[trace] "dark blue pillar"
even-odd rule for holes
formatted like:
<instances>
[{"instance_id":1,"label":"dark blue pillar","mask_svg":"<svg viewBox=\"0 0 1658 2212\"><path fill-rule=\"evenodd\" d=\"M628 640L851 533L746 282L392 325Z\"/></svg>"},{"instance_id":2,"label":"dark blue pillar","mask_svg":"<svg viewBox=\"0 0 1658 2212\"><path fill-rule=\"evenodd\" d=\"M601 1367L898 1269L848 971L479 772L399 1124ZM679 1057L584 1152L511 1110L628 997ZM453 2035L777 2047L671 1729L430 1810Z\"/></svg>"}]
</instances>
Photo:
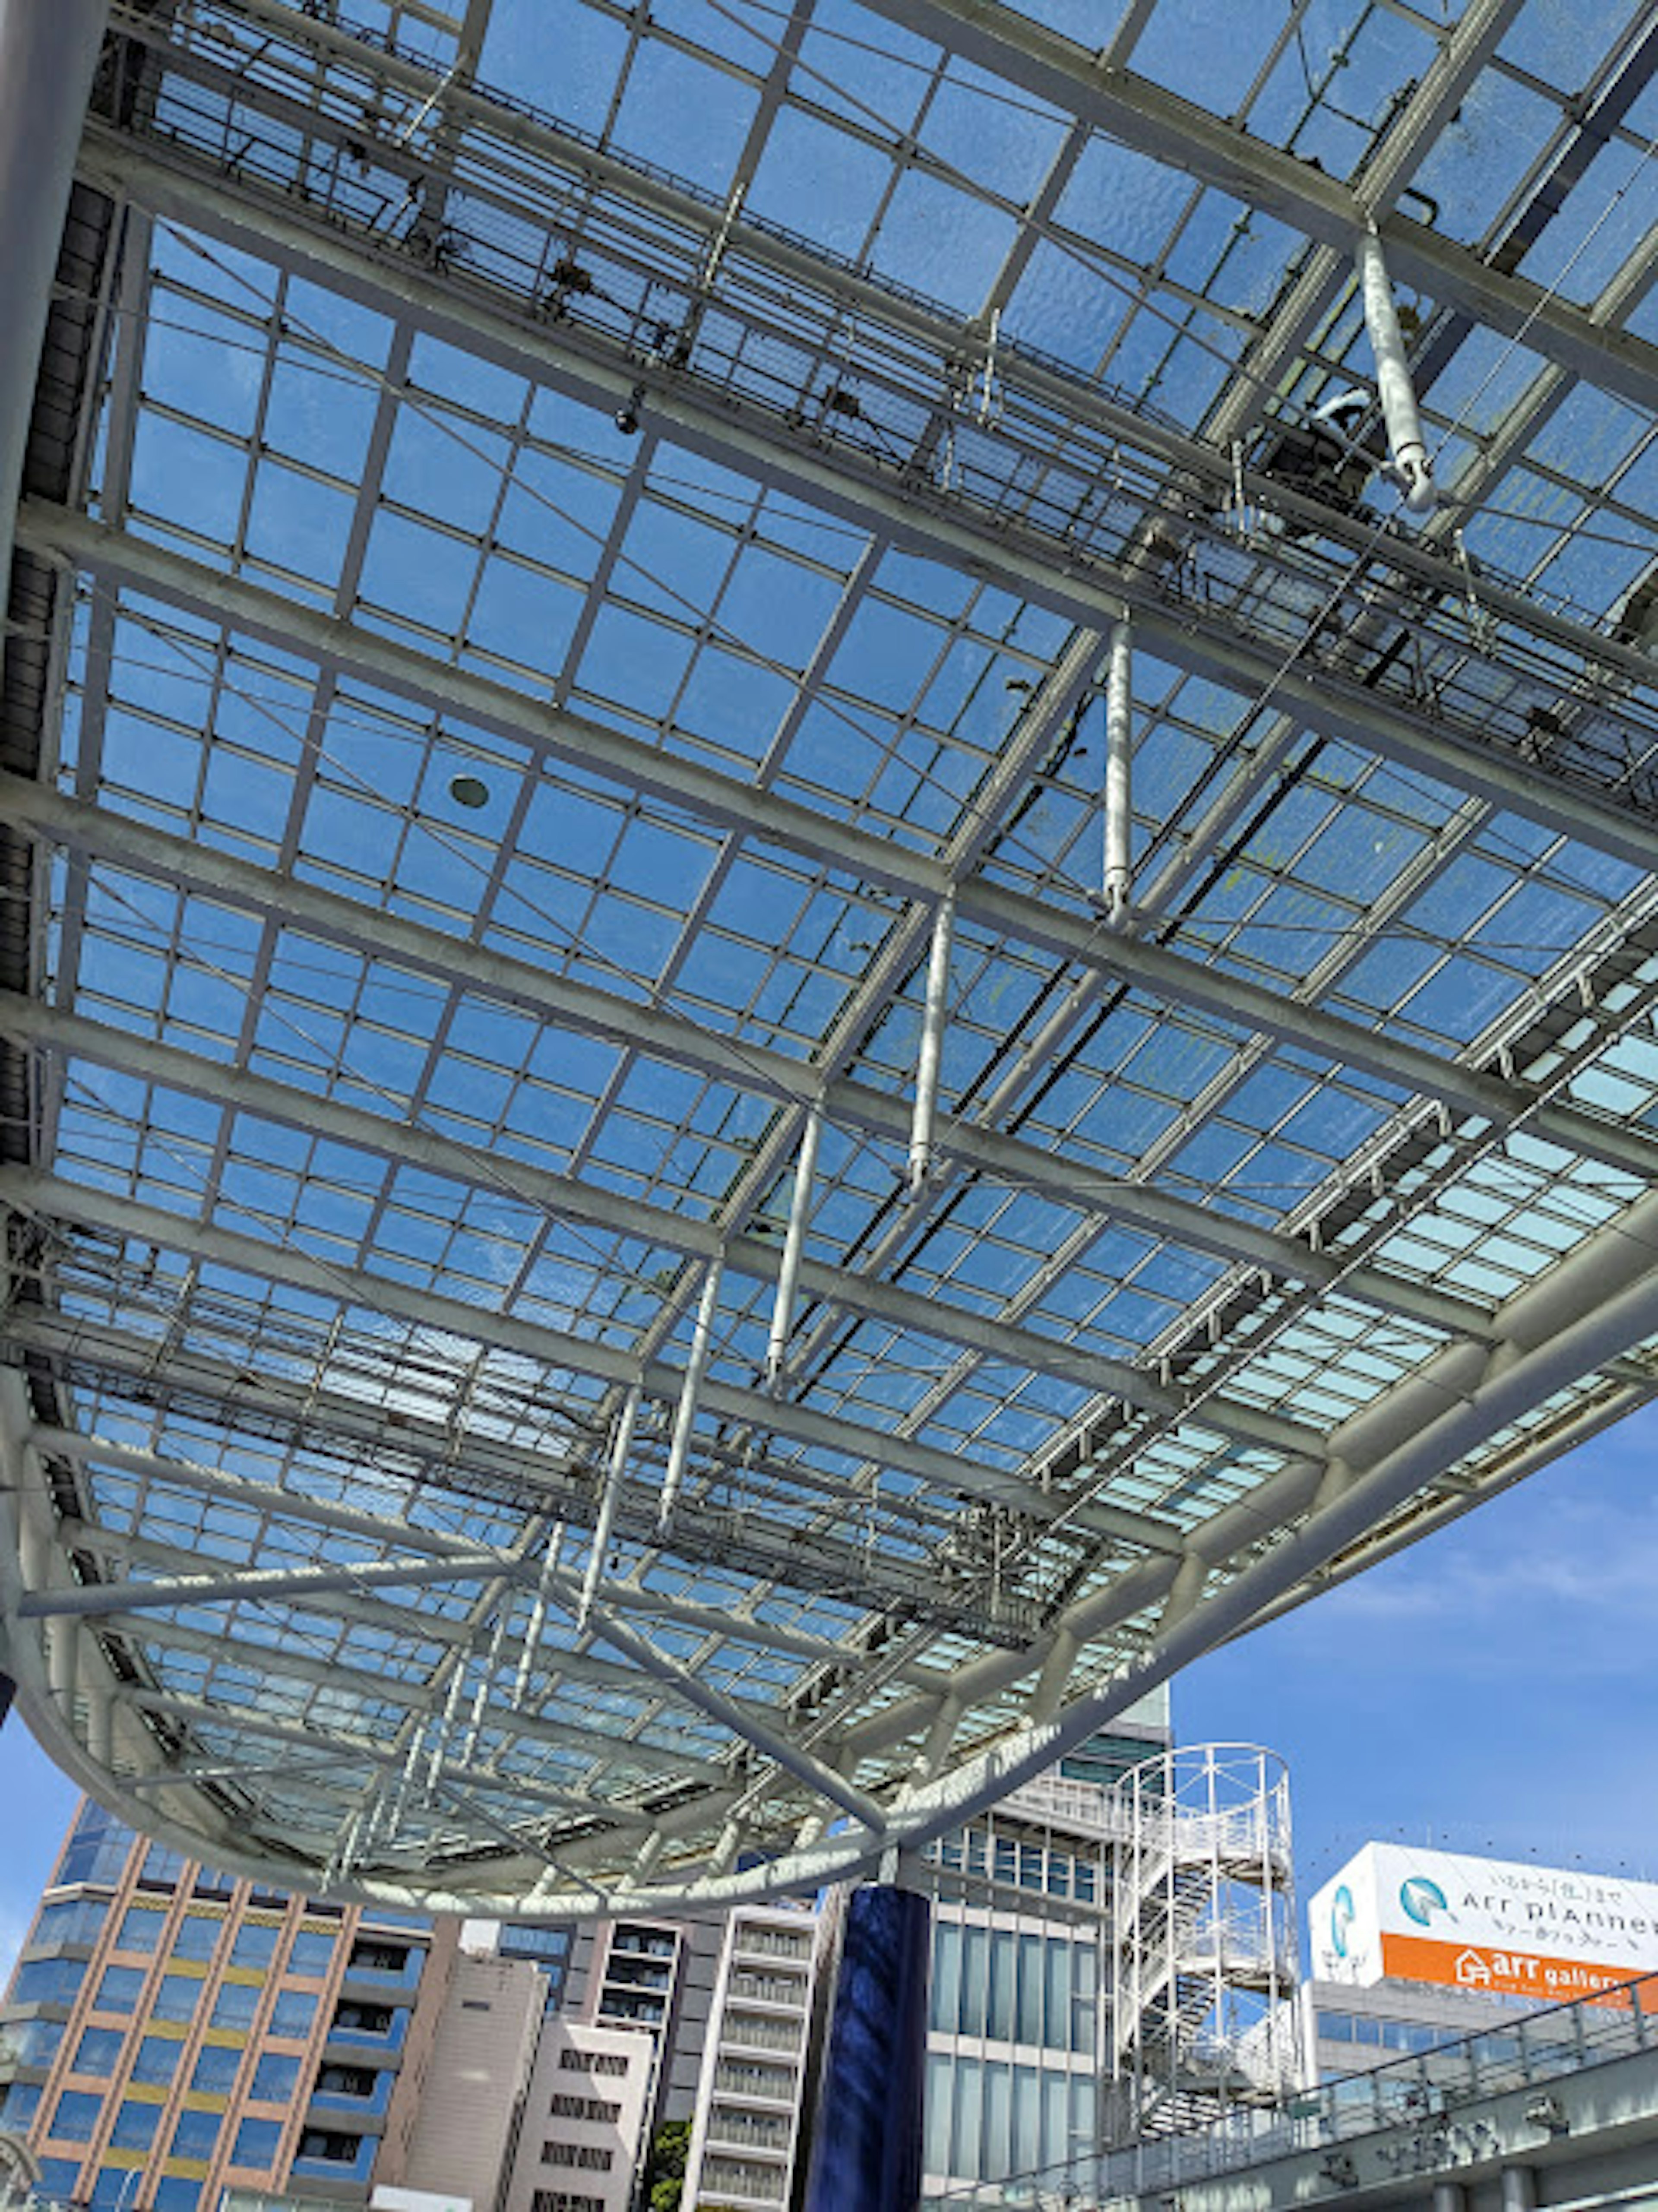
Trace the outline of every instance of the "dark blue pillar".
<instances>
[{"instance_id":1,"label":"dark blue pillar","mask_svg":"<svg viewBox=\"0 0 1658 2212\"><path fill-rule=\"evenodd\" d=\"M854 1890L849 1900L814 2134L805 2212L915 2212L921 2184L923 2103L930 1954L930 1905L923 1895L884 1884Z\"/></svg>"}]
</instances>

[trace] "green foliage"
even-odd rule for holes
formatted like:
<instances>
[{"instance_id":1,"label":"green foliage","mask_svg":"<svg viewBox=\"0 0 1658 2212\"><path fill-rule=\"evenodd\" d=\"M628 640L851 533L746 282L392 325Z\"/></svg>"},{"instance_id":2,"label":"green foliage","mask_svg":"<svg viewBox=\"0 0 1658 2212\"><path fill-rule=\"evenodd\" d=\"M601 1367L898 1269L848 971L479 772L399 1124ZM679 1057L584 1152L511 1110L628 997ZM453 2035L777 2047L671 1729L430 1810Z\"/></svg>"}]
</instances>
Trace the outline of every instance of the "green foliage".
<instances>
[{"instance_id":1,"label":"green foliage","mask_svg":"<svg viewBox=\"0 0 1658 2212\"><path fill-rule=\"evenodd\" d=\"M666 2122L653 2136L647 2160L645 2178L649 2212L679 2212L691 2130L689 2121Z\"/></svg>"}]
</instances>

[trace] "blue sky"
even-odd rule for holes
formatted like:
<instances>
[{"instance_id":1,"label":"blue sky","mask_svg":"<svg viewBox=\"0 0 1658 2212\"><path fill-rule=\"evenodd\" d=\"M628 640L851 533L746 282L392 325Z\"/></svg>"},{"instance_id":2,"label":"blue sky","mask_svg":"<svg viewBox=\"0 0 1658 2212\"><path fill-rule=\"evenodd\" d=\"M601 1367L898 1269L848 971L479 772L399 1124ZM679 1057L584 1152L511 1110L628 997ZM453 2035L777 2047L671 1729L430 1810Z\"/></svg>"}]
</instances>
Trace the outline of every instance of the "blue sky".
<instances>
[{"instance_id":1,"label":"blue sky","mask_svg":"<svg viewBox=\"0 0 1658 2212\"><path fill-rule=\"evenodd\" d=\"M1175 1723L1183 1739L1263 1741L1291 1760L1298 1888L1303 1901L1365 1839L1395 1838L1658 1878L1658 1767L1651 1759L1652 1605L1658 1582L1658 1408L1655 1407L1383 1567L1201 1663L1175 1685ZM76 1796L14 1717L0 1733L0 1799L9 1808L0 1858L0 1973L6 1973Z\"/></svg>"}]
</instances>

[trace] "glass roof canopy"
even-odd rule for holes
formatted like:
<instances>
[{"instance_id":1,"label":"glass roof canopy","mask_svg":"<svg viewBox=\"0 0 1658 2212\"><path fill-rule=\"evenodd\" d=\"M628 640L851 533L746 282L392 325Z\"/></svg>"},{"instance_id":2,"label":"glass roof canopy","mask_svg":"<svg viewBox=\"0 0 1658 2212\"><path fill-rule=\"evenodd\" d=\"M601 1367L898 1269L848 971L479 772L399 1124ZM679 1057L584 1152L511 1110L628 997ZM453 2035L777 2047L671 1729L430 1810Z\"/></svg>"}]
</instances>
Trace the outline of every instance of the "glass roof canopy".
<instances>
[{"instance_id":1,"label":"glass roof canopy","mask_svg":"<svg viewBox=\"0 0 1658 2212\"><path fill-rule=\"evenodd\" d=\"M117 0L81 156L17 534L39 670L33 757L8 751L6 809L36 860L28 937L3 1005L13 1114L0 1619L23 1711L55 1756L145 1827L299 1885L519 1913L748 1895L871 1866L994 1798L1202 1650L1434 1528L1644 1401L1658 1380L1658 983L1655 214L1658 25L1631 0L474 0L457 5ZM1353 258L1374 222L1391 270L1442 498L1418 526L1392 490ZM1106 896L1108 669L1132 693L1130 904Z\"/></svg>"}]
</instances>

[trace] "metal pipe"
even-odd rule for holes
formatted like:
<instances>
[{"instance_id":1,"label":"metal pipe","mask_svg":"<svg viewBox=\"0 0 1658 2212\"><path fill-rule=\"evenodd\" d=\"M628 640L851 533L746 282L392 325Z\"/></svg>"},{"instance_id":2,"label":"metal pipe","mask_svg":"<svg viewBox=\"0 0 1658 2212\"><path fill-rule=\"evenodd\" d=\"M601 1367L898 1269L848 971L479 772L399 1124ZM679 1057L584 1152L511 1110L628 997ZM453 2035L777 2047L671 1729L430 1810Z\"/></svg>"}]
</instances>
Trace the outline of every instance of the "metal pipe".
<instances>
[{"instance_id":1,"label":"metal pipe","mask_svg":"<svg viewBox=\"0 0 1658 2212\"><path fill-rule=\"evenodd\" d=\"M577 1609L577 1629L585 1629L608 1548L641 1398L641 1387L635 1383L629 1392L617 1417L592 1543Z\"/></svg>"},{"instance_id":2,"label":"metal pipe","mask_svg":"<svg viewBox=\"0 0 1658 2212\"><path fill-rule=\"evenodd\" d=\"M1111 634L1106 708L1106 757L1104 793L1104 862L1102 890L1108 923L1120 927L1127 921L1132 887L1132 639L1130 624L1125 621L1115 624Z\"/></svg>"},{"instance_id":3,"label":"metal pipe","mask_svg":"<svg viewBox=\"0 0 1658 2212\"><path fill-rule=\"evenodd\" d=\"M721 1263L717 1259L709 1263L699 1304L689 1357L683 1376L656 1524L659 1535L667 1532L689 1457L699 1395L708 1359L722 1273Z\"/></svg>"},{"instance_id":4,"label":"metal pipe","mask_svg":"<svg viewBox=\"0 0 1658 2212\"><path fill-rule=\"evenodd\" d=\"M955 892L953 887L940 900L935 921L928 965L921 1034L918 1051L915 1097L912 1120L906 1198L913 1202L921 1195L932 1170L932 1141L942 1055L943 1034L946 1012L955 909Z\"/></svg>"},{"instance_id":5,"label":"metal pipe","mask_svg":"<svg viewBox=\"0 0 1658 2212\"><path fill-rule=\"evenodd\" d=\"M1379 237L1373 228L1360 238L1357 263L1363 310L1375 360L1377 386L1388 440L1392 464L1407 512L1423 517L1432 511L1437 501L1395 304Z\"/></svg>"},{"instance_id":6,"label":"metal pipe","mask_svg":"<svg viewBox=\"0 0 1658 2212\"><path fill-rule=\"evenodd\" d=\"M789 1218L775 1291L766 1365L766 1386L774 1391L780 1388L793 1322L794 1304L822 1131L822 1109L814 1106L807 1111L796 1164Z\"/></svg>"},{"instance_id":7,"label":"metal pipe","mask_svg":"<svg viewBox=\"0 0 1658 2212\"><path fill-rule=\"evenodd\" d=\"M7 211L0 235L0 609L9 584L15 526L40 357L78 147L107 15L107 0L0 0L0 205Z\"/></svg>"},{"instance_id":8,"label":"metal pipe","mask_svg":"<svg viewBox=\"0 0 1658 2212\"><path fill-rule=\"evenodd\" d=\"M522 1644L512 1698L513 1711L521 1712L531 1669L544 1626L550 1596L559 1564L565 1533L565 1522L561 1519L552 1528L534 1601Z\"/></svg>"},{"instance_id":9,"label":"metal pipe","mask_svg":"<svg viewBox=\"0 0 1658 2212\"><path fill-rule=\"evenodd\" d=\"M438 1559L375 1561L324 1569L256 1571L226 1576L180 1577L161 1582L118 1582L30 1590L15 1608L19 1618L82 1617L185 1605L316 1596L380 1587L480 1580L511 1565L498 1550L455 1553Z\"/></svg>"}]
</instances>

